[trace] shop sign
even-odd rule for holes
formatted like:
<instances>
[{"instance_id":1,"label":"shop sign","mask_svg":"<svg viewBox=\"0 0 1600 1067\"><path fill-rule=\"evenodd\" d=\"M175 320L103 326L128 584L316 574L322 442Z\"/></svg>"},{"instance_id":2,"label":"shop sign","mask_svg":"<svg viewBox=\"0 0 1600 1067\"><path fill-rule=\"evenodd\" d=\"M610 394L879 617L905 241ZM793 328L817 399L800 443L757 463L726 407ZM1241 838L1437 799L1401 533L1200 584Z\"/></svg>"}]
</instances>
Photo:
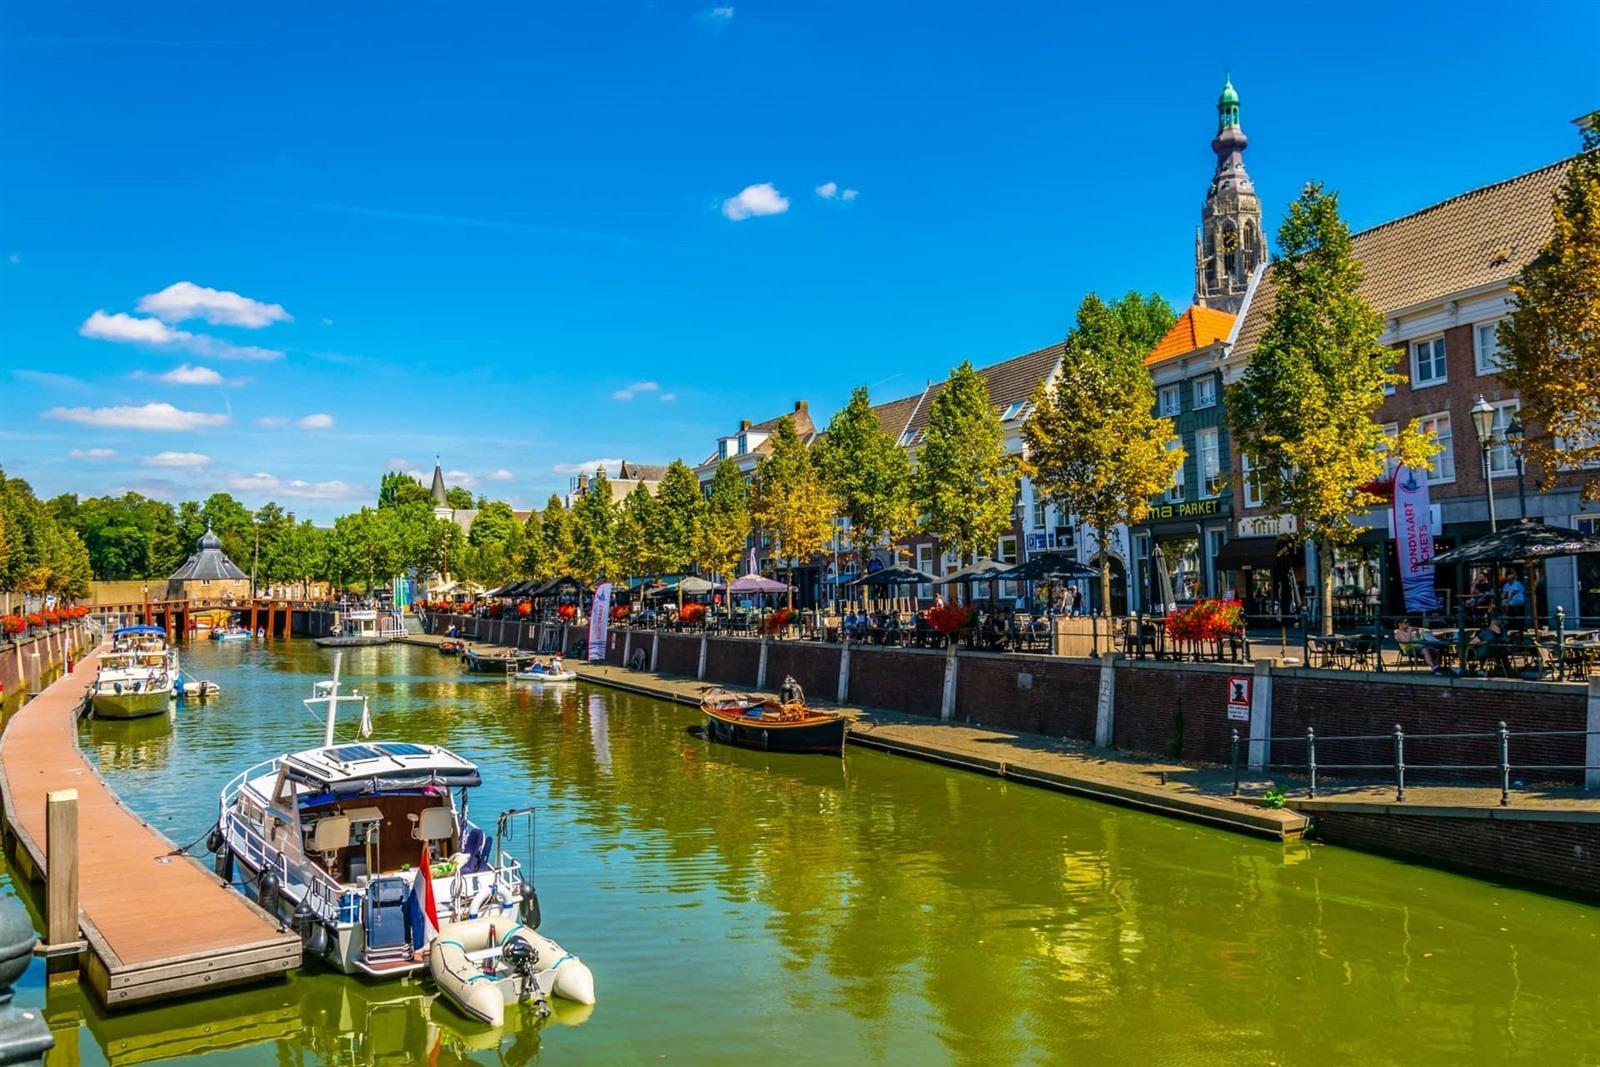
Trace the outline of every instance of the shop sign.
<instances>
[{"instance_id":1,"label":"shop sign","mask_svg":"<svg viewBox=\"0 0 1600 1067\"><path fill-rule=\"evenodd\" d=\"M1228 676L1227 719L1234 721L1248 721L1250 717L1252 676Z\"/></svg>"},{"instance_id":2,"label":"shop sign","mask_svg":"<svg viewBox=\"0 0 1600 1067\"><path fill-rule=\"evenodd\" d=\"M1030 533L1025 536L1025 547L1030 554L1034 553L1059 549L1069 549L1073 547L1073 539L1070 531L1059 536L1053 532Z\"/></svg>"},{"instance_id":3,"label":"shop sign","mask_svg":"<svg viewBox=\"0 0 1600 1067\"><path fill-rule=\"evenodd\" d=\"M1296 532L1298 528L1297 517L1291 514L1253 516L1239 519L1237 525L1237 538L1285 536Z\"/></svg>"},{"instance_id":4,"label":"shop sign","mask_svg":"<svg viewBox=\"0 0 1600 1067\"><path fill-rule=\"evenodd\" d=\"M1174 503L1152 504L1146 522L1180 519L1198 518L1220 514L1221 502L1219 497L1199 500Z\"/></svg>"}]
</instances>

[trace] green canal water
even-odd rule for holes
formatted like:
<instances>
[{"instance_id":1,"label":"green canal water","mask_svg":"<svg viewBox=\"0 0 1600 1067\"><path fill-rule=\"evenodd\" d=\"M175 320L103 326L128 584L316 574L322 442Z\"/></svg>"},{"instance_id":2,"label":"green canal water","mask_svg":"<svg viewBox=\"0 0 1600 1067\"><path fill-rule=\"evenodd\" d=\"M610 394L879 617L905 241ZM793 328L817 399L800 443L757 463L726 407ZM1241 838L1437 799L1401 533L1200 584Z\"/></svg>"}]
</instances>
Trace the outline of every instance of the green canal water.
<instances>
[{"instance_id":1,"label":"green canal water","mask_svg":"<svg viewBox=\"0 0 1600 1067\"><path fill-rule=\"evenodd\" d=\"M203 1057L230 1064L1067 1064L1423 1064L1600 1062L1600 915L1577 904L1331 848L1270 844L855 748L844 758L768 755L711 747L691 734L692 710L588 686L543 689L463 674L431 650L397 647L349 652L344 667L372 697L378 736L440 742L481 763L486 783L473 802L480 817L507 806L538 806L536 871L546 932L583 957L597 976L598 1006L561 1009L544 1027L502 1034L463 1021L418 982L371 983L309 971L280 984L131 1014L103 1016L74 985L47 992L37 966L19 986L18 1003L43 1008L59 1039L51 1064L124 1064ZM316 743L320 729L299 703L333 658L305 641L191 646L185 666L224 687L221 699L151 722L86 724L81 742L125 801L181 844L203 835L214 820L218 788L251 761Z\"/></svg>"}]
</instances>

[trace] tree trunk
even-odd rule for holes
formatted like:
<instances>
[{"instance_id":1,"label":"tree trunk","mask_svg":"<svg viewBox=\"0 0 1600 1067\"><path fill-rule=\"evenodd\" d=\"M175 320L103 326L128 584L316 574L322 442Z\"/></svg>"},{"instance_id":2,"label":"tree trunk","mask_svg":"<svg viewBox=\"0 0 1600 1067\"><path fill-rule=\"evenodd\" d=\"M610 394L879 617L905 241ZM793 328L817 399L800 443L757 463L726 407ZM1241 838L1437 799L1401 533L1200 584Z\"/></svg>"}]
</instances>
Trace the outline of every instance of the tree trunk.
<instances>
[{"instance_id":1,"label":"tree trunk","mask_svg":"<svg viewBox=\"0 0 1600 1067\"><path fill-rule=\"evenodd\" d=\"M1103 526L1096 526L1100 560L1099 565L1102 606L1101 615L1110 618L1113 613L1111 607L1111 574L1109 564L1110 560L1107 544L1107 528Z\"/></svg>"},{"instance_id":2,"label":"tree trunk","mask_svg":"<svg viewBox=\"0 0 1600 1067\"><path fill-rule=\"evenodd\" d=\"M1323 636L1331 635L1333 631L1333 546L1325 540L1317 542L1318 577L1320 626L1319 631Z\"/></svg>"}]
</instances>

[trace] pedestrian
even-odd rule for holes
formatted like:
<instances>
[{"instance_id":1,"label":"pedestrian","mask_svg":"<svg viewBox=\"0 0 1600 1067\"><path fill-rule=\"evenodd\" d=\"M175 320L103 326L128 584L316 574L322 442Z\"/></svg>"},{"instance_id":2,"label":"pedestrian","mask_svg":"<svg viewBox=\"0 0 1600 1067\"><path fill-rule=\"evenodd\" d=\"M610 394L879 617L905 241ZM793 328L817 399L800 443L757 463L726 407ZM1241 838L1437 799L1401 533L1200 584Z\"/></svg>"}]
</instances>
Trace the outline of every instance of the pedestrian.
<instances>
[{"instance_id":1,"label":"pedestrian","mask_svg":"<svg viewBox=\"0 0 1600 1067\"><path fill-rule=\"evenodd\" d=\"M1503 607L1509 609L1520 609L1525 607L1525 588L1515 571L1509 571L1501 591Z\"/></svg>"},{"instance_id":2,"label":"pedestrian","mask_svg":"<svg viewBox=\"0 0 1600 1067\"><path fill-rule=\"evenodd\" d=\"M1073 587L1071 595L1071 609L1070 614L1074 617L1081 616L1082 612L1083 599L1082 590L1077 587Z\"/></svg>"}]
</instances>

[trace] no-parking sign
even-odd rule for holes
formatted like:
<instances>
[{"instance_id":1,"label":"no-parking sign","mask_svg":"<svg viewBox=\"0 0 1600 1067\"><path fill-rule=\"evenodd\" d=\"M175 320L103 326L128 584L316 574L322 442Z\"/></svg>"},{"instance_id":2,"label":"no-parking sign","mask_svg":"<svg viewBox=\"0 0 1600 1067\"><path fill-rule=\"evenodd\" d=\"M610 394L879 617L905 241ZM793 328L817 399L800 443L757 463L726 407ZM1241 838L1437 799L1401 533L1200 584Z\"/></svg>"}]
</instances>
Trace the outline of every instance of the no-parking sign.
<instances>
[{"instance_id":1,"label":"no-parking sign","mask_svg":"<svg viewBox=\"0 0 1600 1067\"><path fill-rule=\"evenodd\" d=\"M1250 717L1252 677L1247 676L1229 676L1228 681L1227 706L1227 716L1229 720L1248 721Z\"/></svg>"}]
</instances>

